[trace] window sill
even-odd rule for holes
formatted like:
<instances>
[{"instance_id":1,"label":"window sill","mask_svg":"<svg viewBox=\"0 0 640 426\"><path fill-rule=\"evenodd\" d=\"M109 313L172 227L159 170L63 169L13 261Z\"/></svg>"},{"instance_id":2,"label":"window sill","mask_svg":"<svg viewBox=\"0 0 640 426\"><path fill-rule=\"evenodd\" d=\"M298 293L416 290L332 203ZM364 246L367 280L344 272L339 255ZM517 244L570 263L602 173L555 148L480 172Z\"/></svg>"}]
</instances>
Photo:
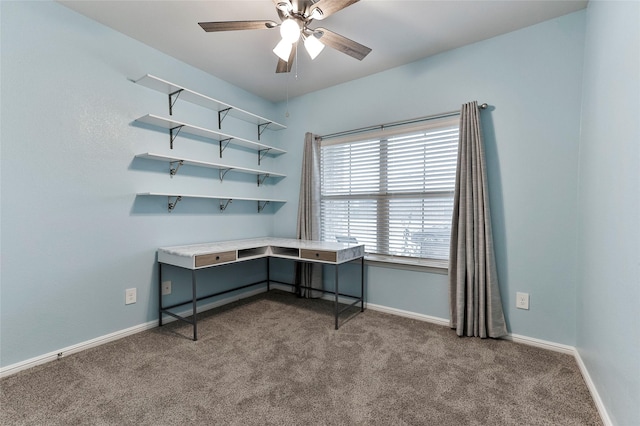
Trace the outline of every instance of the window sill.
<instances>
[{"instance_id":1,"label":"window sill","mask_svg":"<svg viewBox=\"0 0 640 426\"><path fill-rule=\"evenodd\" d=\"M412 270L422 272L428 272L448 275L448 261L429 259L422 259L406 257L371 254L365 254L365 261L367 265L408 270Z\"/></svg>"}]
</instances>

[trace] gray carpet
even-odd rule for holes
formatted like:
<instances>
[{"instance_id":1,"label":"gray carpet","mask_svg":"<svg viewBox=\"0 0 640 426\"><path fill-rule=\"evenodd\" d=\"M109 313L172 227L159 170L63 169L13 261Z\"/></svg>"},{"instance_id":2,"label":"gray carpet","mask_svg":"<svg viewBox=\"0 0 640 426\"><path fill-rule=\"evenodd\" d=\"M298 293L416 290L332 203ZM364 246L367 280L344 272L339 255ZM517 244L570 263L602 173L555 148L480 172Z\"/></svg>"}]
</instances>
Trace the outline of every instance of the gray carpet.
<instances>
[{"instance_id":1,"label":"gray carpet","mask_svg":"<svg viewBox=\"0 0 640 426\"><path fill-rule=\"evenodd\" d=\"M178 425L183 424L226 425L578 425L601 425L597 411L573 357L503 340L458 338L452 330L444 327L369 310L351 317L338 331L333 330L332 305L326 301L300 299L281 291L273 291L200 314L199 341L190 341L191 326L176 322L69 356L10 376L1 381L0 420L1 425Z\"/></svg>"}]
</instances>

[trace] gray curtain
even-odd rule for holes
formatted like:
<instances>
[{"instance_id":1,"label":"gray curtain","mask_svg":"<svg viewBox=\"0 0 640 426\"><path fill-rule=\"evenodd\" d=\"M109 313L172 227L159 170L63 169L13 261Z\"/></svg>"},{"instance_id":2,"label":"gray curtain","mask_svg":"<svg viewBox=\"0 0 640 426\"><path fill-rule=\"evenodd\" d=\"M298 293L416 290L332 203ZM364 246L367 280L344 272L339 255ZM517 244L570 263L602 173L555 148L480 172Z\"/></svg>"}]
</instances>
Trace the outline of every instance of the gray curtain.
<instances>
[{"instance_id":1,"label":"gray curtain","mask_svg":"<svg viewBox=\"0 0 640 426\"><path fill-rule=\"evenodd\" d=\"M449 262L450 327L456 329L458 336L499 337L507 334L499 289L493 244L484 149L477 101L463 104L461 110L460 133Z\"/></svg>"},{"instance_id":2,"label":"gray curtain","mask_svg":"<svg viewBox=\"0 0 640 426\"><path fill-rule=\"evenodd\" d=\"M320 139L310 133L306 133L304 143L297 223L297 239L320 240ZM296 263L296 282L307 287L322 289L322 264ZM298 288L298 295L305 297L321 297L321 292Z\"/></svg>"}]
</instances>

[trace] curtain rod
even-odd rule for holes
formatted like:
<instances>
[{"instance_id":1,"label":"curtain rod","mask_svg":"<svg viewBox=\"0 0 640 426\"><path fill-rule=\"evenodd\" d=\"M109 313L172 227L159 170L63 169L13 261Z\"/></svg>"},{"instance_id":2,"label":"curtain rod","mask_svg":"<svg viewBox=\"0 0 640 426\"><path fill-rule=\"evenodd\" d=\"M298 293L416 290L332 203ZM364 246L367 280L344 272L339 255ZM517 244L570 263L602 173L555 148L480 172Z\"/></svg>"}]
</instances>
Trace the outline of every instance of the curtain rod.
<instances>
[{"instance_id":1,"label":"curtain rod","mask_svg":"<svg viewBox=\"0 0 640 426\"><path fill-rule=\"evenodd\" d=\"M315 138L324 140L332 138L367 132L369 131L404 125L417 123L440 118L444 118L460 114L460 110L448 112L406 120L366 127L345 131L319 136ZM484 103L478 106L480 109L484 109L488 108L488 103Z\"/></svg>"}]
</instances>

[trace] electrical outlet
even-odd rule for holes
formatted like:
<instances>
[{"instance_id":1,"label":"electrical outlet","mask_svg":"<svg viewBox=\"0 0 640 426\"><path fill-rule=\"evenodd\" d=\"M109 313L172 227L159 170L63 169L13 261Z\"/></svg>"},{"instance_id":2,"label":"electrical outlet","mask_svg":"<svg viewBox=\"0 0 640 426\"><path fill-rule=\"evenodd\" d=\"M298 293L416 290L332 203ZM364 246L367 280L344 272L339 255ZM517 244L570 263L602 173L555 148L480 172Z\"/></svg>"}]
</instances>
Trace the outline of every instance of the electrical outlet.
<instances>
[{"instance_id":1,"label":"electrical outlet","mask_svg":"<svg viewBox=\"0 0 640 426\"><path fill-rule=\"evenodd\" d=\"M162 289L161 294L163 295L167 295L171 294L172 290L171 291L172 282L170 281L163 281L162 284Z\"/></svg>"},{"instance_id":2,"label":"electrical outlet","mask_svg":"<svg viewBox=\"0 0 640 426\"><path fill-rule=\"evenodd\" d=\"M517 292L516 295L516 307L520 309L524 309L527 310L529 309L529 295L530 294L526 293Z\"/></svg>"},{"instance_id":3,"label":"electrical outlet","mask_svg":"<svg viewBox=\"0 0 640 426\"><path fill-rule=\"evenodd\" d=\"M125 289L125 305L127 305L136 303L137 293L137 292L136 288Z\"/></svg>"}]
</instances>

